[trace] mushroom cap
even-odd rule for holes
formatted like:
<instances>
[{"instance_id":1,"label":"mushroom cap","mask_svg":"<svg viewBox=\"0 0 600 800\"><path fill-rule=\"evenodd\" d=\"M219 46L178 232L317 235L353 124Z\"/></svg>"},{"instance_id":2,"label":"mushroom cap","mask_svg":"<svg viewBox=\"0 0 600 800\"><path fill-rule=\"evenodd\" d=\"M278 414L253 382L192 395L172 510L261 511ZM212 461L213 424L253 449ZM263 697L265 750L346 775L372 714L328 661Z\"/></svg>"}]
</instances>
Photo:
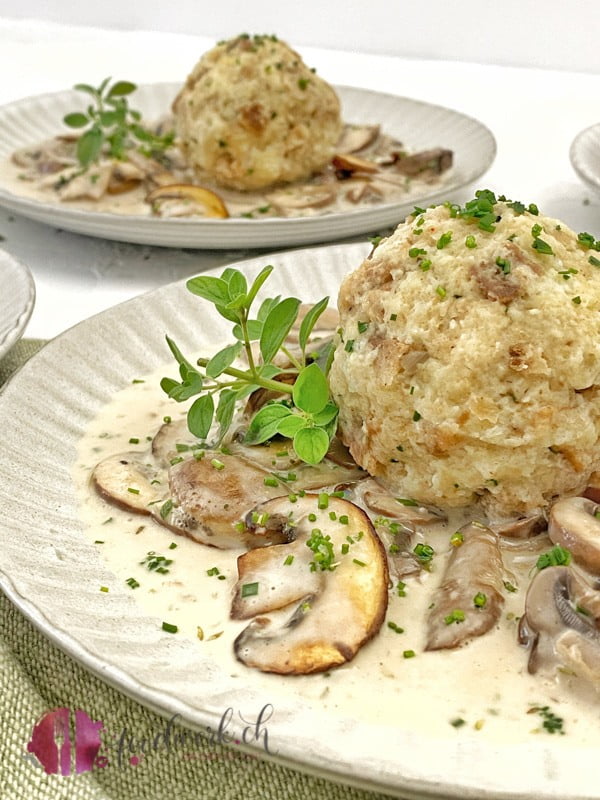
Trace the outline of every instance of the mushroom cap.
<instances>
[{"instance_id":1,"label":"mushroom cap","mask_svg":"<svg viewBox=\"0 0 600 800\"><path fill-rule=\"evenodd\" d=\"M577 563L593 574L600 576L600 508L594 501L584 497L572 497L559 500L552 506L549 517L548 533L552 542L569 550Z\"/></svg>"},{"instance_id":2,"label":"mushroom cap","mask_svg":"<svg viewBox=\"0 0 600 800\"><path fill-rule=\"evenodd\" d=\"M221 185L238 190L257 190L274 184L306 178L326 165L332 156L342 129L339 100L334 90L306 66L299 55L274 36L248 36L242 35L217 45L199 60L173 104L177 132L189 163L203 175L207 175Z\"/></svg>"},{"instance_id":3,"label":"mushroom cap","mask_svg":"<svg viewBox=\"0 0 600 800\"><path fill-rule=\"evenodd\" d=\"M575 232L557 220L498 201L493 204L491 231L478 228L478 221L443 205L410 216L342 283L338 300L341 329L329 377L332 394L340 409L340 434L358 464L394 491L399 490L422 503L463 508L480 501L488 517L508 517L548 507L555 497L582 491L590 474L600 467L600 271L589 262L589 254Z\"/></svg>"},{"instance_id":4,"label":"mushroom cap","mask_svg":"<svg viewBox=\"0 0 600 800\"><path fill-rule=\"evenodd\" d=\"M577 576L571 567L551 566L540 571L533 579L528 590L525 603L525 613L519 622L519 642L530 647L528 671L534 674L540 670L555 671L562 668L571 670L581 677L600 685L600 631L597 625L598 620L589 609L599 610L600 593L591 589Z\"/></svg>"},{"instance_id":5,"label":"mushroom cap","mask_svg":"<svg viewBox=\"0 0 600 800\"><path fill-rule=\"evenodd\" d=\"M242 555L238 560L239 579L234 590L232 617L240 619L254 618L237 638L234 645L236 657L248 666L280 674L306 674L323 671L350 661L364 644L379 630L386 613L388 593L388 568L384 550L367 515L350 501L329 496L327 508L319 508L319 495L306 494L293 504L286 497L268 501L255 510L267 525L286 533L293 541ZM315 532L328 539L332 561L330 568L320 569Z\"/></svg>"}]
</instances>

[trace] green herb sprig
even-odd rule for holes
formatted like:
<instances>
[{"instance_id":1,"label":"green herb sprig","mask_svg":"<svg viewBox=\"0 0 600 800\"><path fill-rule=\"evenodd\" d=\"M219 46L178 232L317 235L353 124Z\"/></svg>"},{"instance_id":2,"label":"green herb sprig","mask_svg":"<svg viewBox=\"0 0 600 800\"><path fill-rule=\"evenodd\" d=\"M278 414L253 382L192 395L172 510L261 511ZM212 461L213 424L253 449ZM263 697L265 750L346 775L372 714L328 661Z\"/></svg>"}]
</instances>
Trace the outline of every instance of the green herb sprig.
<instances>
[{"instance_id":1,"label":"green herb sprig","mask_svg":"<svg viewBox=\"0 0 600 800\"><path fill-rule=\"evenodd\" d=\"M219 314L233 324L232 332L234 341L210 358L199 358L193 365L182 353L174 341L167 336L168 346L179 365L180 379L162 378L161 387L174 400L181 402L198 395L187 413L188 427L192 434L205 442L216 420L218 427L212 447L218 446L231 426L237 402L260 388L275 392L282 397L266 403L252 418L245 436L245 443L256 446L278 435L291 439L299 459L311 464L319 463L326 454L337 425L338 407L330 398L327 376L331 351L331 343L316 355L308 351L309 339L316 323L327 306L329 298L325 297L310 308L302 320L299 330L299 355L291 352L284 342L299 314L300 299L278 297L264 299L254 315L252 307L259 291L273 270L273 266L264 266L249 288L246 277L236 269L226 268L220 277L198 276L186 282L190 292L212 303ZM280 352L290 364L283 369L274 362ZM232 366L240 355L245 355L247 369ZM283 373L293 378L293 385L275 379ZM252 344L257 342L260 356L255 357Z\"/></svg>"},{"instance_id":2,"label":"green herb sprig","mask_svg":"<svg viewBox=\"0 0 600 800\"><path fill-rule=\"evenodd\" d=\"M173 143L174 133L170 132L163 135L155 134L141 124L141 113L129 107L127 97L137 89L136 85L128 81L117 81L110 85L111 78L105 78L97 88L87 84L76 84L74 88L92 97L94 104L89 104L85 112L71 112L64 116L63 120L66 125L75 129L87 128L77 141L76 155L81 166L84 170L99 159L105 149L109 157L121 160L126 159L127 151L134 148L148 157L160 155Z\"/></svg>"}]
</instances>

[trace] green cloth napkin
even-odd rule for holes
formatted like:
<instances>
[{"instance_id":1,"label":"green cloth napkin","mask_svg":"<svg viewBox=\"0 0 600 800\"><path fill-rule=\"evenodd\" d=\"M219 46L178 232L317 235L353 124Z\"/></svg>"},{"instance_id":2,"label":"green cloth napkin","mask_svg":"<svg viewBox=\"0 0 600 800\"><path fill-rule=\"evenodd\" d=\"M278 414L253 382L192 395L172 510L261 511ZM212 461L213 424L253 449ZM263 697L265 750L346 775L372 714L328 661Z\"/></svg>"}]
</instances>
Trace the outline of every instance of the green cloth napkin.
<instances>
[{"instance_id":1,"label":"green cloth napkin","mask_svg":"<svg viewBox=\"0 0 600 800\"><path fill-rule=\"evenodd\" d=\"M33 627L0 591L0 701L2 708L0 719L0 796L5 800L137 800L238 800L382 800L385 796L332 783L247 755L231 747L209 743L208 738L195 741L191 750L175 748L151 751L136 764L129 763L129 752L120 767L117 756L118 743L133 735L138 742L142 737L150 740L165 730L167 721L111 688L68 657ZM36 757L27 751L34 727L48 712L55 709L63 709L82 710L93 720L101 720L104 725L100 755L108 758L108 764L77 774L46 774ZM45 343L39 340L26 339L20 341L0 363L0 385Z\"/></svg>"}]
</instances>

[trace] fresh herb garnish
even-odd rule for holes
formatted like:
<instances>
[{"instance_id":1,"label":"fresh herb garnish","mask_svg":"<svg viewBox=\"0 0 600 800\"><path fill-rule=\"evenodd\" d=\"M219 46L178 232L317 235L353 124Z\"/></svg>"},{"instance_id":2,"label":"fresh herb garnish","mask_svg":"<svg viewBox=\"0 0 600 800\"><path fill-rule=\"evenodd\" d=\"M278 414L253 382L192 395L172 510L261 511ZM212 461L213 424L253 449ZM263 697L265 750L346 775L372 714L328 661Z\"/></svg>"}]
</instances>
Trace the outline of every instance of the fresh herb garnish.
<instances>
[{"instance_id":1,"label":"fresh herb garnish","mask_svg":"<svg viewBox=\"0 0 600 800\"><path fill-rule=\"evenodd\" d=\"M200 276L190 279L186 285L190 292L214 304L216 311L233 324L234 343L227 346L210 358L199 358L195 365L188 361L173 340L167 336L168 346L179 365L180 379L162 378L161 387L172 399L181 402L199 394L188 411L187 420L190 431L205 443L215 419L218 424L216 439L210 447L218 446L232 423L236 403L256 389L263 388L283 396L266 404L254 415L246 432L245 443L252 445L261 444L279 435L292 439L298 458L314 465L324 458L337 425L338 407L331 401L326 376L331 345L315 360L313 353L307 352L310 336L318 319L326 308L329 298L324 298L311 307L304 317L299 328L299 353L292 353L285 344L285 340L299 313L300 301L296 298L266 298L254 316L250 311L260 289L273 270L273 266L265 266L249 288L244 275L236 269L226 268L220 277ZM285 369L275 364L275 357L281 353L290 364ZM247 368L233 367L234 360L243 354L247 361ZM283 373L296 379L292 385L275 379ZM260 356L256 358L252 344L257 342Z\"/></svg>"},{"instance_id":2,"label":"fresh herb garnish","mask_svg":"<svg viewBox=\"0 0 600 800\"><path fill-rule=\"evenodd\" d=\"M104 151L111 158L122 160L126 158L128 150L134 149L146 156L156 157L172 144L174 137L173 131L162 135L155 134L140 124L141 118L140 112L130 108L127 99L136 89L136 85L128 81L118 81L110 85L110 78L106 78L97 88L87 84L77 84L74 88L91 96L96 105L89 105L85 112L71 112L62 119L66 125L72 128L79 129L87 127L78 140L76 149L77 159L84 170L97 161Z\"/></svg>"}]
</instances>

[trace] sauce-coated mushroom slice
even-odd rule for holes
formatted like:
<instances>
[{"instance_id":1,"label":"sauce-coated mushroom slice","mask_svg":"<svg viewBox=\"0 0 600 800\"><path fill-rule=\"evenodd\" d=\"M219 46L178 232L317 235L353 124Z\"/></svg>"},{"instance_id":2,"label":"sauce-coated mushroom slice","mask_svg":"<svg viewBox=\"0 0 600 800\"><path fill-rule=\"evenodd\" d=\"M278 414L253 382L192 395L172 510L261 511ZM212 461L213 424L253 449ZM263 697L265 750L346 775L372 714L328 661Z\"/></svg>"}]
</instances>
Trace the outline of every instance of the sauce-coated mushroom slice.
<instances>
[{"instance_id":1,"label":"sauce-coated mushroom slice","mask_svg":"<svg viewBox=\"0 0 600 800\"><path fill-rule=\"evenodd\" d=\"M496 533L501 536L512 539L526 539L534 536L547 529L547 520L542 512L535 512L535 513L507 519L498 519L488 521L488 526Z\"/></svg>"},{"instance_id":2,"label":"sauce-coated mushroom slice","mask_svg":"<svg viewBox=\"0 0 600 800\"><path fill-rule=\"evenodd\" d=\"M278 530L292 541L240 556L238 560L239 579L234 590L232 617L239 619L255 618L235 640L234 648L237 658L248 666L277 674L306 674L323 671L350 661L362 646L378 632L386 613L388 593L388 573L385 553L369 519L363 511L348 501L330 496L326 508L319 508L319 496L307 494L292 504L287 497L271 500L256 508L251 517L260 526Z\"/></svg>"},{"instance_id":3,"label":"sauce-coated mushroom slice","mask_svg":"<svg viewBox=\"0 0 600 800\"><path fill-rule=\"evenodd\" d=\"M600 575L600 506L590 499L583 497L572 497L559 500L551 507L548 526L548 533L552 542L569 550L577 563L596 575Z\"/></svg>"},{"instance_id":4,"label":"sauce-coated mushroom slice","mask_svg":"<svg viewBox=\"0 0 600 800\"><path fill-rule=\"evenodd\" d=\"M282 216L294 216L299 210L316 209L332 204L336 197L336 187L328 184L306 185L302 184L297 186L283 189L268 194L267 198Z\"/></svg>"},{"instance_id":5,"label":"sauce-coated mushroom slice","mask_svg":"<svg viewBox=\"0 0 600 800\"><path fill-rule=\"evenodd\" d=\"M265 537L241 530L241 521L249 509L257 503L282 494L282 487L265 484L266 472L240 458L228 454L207 452L201 460L187 459L172 466L169 472L169 481L174 510L174 524L178 524L178 515L185 515L187 532L197 541L223 549L245 546L258 546L282 540L280 536Z\"/></svg>"},{"instance_id":6,"label":"sauce-coated mushroom slice","mask_svg":"<svg viewBox=\"0 0 600 800\"><path fill-rule=\"evenodd\" d=\"M519 622L519 642L531 648L528 664L529 673L535 673L543 669L553 671L559 668L572 670L578 675L595 683L600 683L600 632L597 619L591 609L597 611L599 594L579 580L571 568L562 566L542 569L530 584L525 603L525 613Z\"/></svg>"},{"instance_id":7,"label":"sauce-coated mushroom slice","mask_svg":"<svg viewBox=\"0 0 600 800\"><path fill-rule=\"evenodd\" d=\"M182 419L162 424L153 439L151 447L153 456L163 468L168 468L176 458L189 457L193 454L198 445L198 441L189 430L186 419Z\"/></svg>"},{"instance_id":8,"label":"sauce-coated mushroom slice","mask_svg":"<svg viewBox=\"0 0 600 800\"><path fill-rule=\"evenodd\" d=\"M151 466L141 464L139 460L139 453L123 453L103 459L95 468L92 473L92 483L98 492L103 498L124 509L144 514L153 514L155 506L164 495L166 487L162 487L157 483L152 483L156 478L156 470Z\"/></svg>"},{"instance_id":9,"label":"sauce-coated mushroom slice","mask_svg":"<svg viewBox=\"0 0 600 800\"><path fill-rule=\"evenodd\" d=\"M460 529L463 539L462 543L453 549L446 567L441 584L437 591L435 603L428 619L427 651L457 647L469 638L480 636L490 630L499 619L504 600L502 592L504 569L497 535L484 525L472 521Z\"/></svg>"},{"instance_id":10,"label":"sauce-coated mushroom slice","mask_svg":"<svg viewBox=\"0 0 600 800\"><path fill-rule=\"evenodd\" d=\"M409 498L396 497L380 484L372 478L367 478L355 486L354 490L371 511L395 519L407 526L412 527L446 521L447 517L441 510L428 506L424 506Z\"/></svg>"},{"instance_id":11,"label":"sauce-coated mushroom slice","mask_svg":"<svg viewBox=\"0 0 600 800\"><path fill-rule=\"evenodd\" d=\"M380 125L358 125L346 124L336 147L337 151L343 153L352 153L361 150L374 143L380 133Z\"/></svg>"},{"instance_id":12,"label":"sauce-coated mushroom slice","mask_svg":"<svg viewBox=\"0 0 600 800\"><path fill-rule=\"evenodd\" d=\"M198 215L213 218L227 218L229 213L221 197L214 192L206 188L190 184L169 184L159 186L148 193L145 199L152 207L153 211L160 216L187 216Z\"/></svg>"}]
</instances>

